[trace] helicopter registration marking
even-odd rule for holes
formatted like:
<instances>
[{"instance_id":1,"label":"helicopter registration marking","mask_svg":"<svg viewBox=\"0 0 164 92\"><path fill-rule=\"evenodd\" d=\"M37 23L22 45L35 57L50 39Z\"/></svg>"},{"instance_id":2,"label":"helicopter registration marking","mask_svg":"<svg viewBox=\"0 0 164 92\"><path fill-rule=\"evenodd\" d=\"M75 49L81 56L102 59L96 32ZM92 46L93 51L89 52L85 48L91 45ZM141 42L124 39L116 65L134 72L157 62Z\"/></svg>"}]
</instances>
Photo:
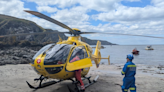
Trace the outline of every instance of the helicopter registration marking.
<instances>
[{"instance_id":1,"label":"helicopter registration marking","mask_svg":"<svg viewBox=\"0 0 164 92\"><path fill-rule=\"evenodd\" d=\"M41 61L41 59L38 59L37 61L38 65Z\"/></svg>"}]
</instances>

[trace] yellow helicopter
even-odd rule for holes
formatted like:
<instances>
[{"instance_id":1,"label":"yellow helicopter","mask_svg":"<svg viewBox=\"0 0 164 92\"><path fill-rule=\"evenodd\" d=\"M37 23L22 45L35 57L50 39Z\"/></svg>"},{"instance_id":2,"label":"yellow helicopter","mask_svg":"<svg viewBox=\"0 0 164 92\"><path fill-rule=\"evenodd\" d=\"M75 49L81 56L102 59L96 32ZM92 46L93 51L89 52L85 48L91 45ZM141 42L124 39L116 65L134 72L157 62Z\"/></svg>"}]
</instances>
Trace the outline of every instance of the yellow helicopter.
<instances>
[{"instance_id":1,"label":"yellow helicopter","mask_svg":"<svg viewBox=\"0 0 164 92\"><path fill-rule=\"evenodd\" d=\"M37 81L38 81L39 79L40 83L38 87L34 87L31 85L26 81L30 88L32 88L36 89L51 85L62 81L63 80L72 80L75 85L77 84L77 81L75 81L71 78L74 78L74 71L80 69L82 69L81 74L84 78L84 79L88 79L89 83L86 87L90 85L96 81L98 77L98 75L93 82L92 80L91 82L90 77L85 77L85 75L87 75L92 65L92 61L95 61L95 63L98 69L100 63L101 57L100 49L101 47L101 42L99 41L98 40L94 54L92 54L92 47L90 47L90 45L86 43L81 41L81 37L80 34L85 34L92 33L94 32L81 32L79 29L75 28L70 28L64 24L47 16L42 14L38 12L32 11L25 11L27 12L34 15L47 20L56 24L60 26L69 30L69 32L63 32L66 33L73 35L67 38L69 39L63 41L59 35L59 41L55 44L49 44L40 49L34 56L31 65L37 73L41 75L41 77L37 79L33 79ZM59 79L59 81L54 81L50 83L47 85L42 85L42 80L46 78ZM71 60L77 55L75 54L79 54L79 57L80 59L74 62L71 62ZM104 59L108 59L109 61L109 57L107 58L102 58ZM62 32L57 32L60 33L64 33Z\"/></svg>"}]
</instances>

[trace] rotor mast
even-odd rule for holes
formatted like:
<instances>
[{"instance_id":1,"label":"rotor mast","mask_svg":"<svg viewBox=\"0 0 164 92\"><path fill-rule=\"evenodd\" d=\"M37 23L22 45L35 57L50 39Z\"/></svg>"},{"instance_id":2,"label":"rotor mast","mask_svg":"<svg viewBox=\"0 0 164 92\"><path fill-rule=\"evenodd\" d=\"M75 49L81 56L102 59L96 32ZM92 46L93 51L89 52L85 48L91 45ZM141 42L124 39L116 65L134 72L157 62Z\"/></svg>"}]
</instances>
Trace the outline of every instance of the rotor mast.
<instances>
[{"instance_id":1,"label":"rotor mast","mask_svg":"<svg viewBox=\"0 0 164 92\"><path fill-rule=\"evenodd\" d=\"M70 36L70 38L69 36L67 40L80 40L81 41L80 37L81 38L80 36Z\"/></svg>"}]
</instances>

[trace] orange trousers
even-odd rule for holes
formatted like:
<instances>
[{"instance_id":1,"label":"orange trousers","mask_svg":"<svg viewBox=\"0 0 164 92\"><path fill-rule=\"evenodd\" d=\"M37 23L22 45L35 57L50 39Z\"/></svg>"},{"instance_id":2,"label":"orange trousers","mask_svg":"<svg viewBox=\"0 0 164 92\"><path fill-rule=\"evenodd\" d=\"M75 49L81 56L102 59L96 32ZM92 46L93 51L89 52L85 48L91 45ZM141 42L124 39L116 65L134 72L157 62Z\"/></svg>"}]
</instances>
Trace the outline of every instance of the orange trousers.
<instances>
[{"instance_id":1,"label":"orange trousers","mask_svg":"<svg viewBox=\"0 0 164 92\"><path fill-rule=\"evenodd\" d=\"M78 70L76 70L75 73L75 78L79 81L81 86L84 86L84 84L81 78L81 71L83 70L80 69Z\"/></svg>"}]
</instances>

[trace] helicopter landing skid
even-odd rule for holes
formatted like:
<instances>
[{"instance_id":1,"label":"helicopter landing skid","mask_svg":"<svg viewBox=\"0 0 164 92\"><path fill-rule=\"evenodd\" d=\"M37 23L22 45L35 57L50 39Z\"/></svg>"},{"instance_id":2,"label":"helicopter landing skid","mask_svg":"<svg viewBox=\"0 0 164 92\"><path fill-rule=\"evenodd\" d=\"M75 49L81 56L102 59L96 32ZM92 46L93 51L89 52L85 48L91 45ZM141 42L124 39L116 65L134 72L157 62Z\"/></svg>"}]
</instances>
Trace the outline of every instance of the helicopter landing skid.
<instances>
[{"instance_id":1,"label":"helicopter landing skid","mask_svg":"<svg viewBox=\"0 0 164 92\"><path fill-rule=\"evenodd\" d=\"M63 80L56 81L52 81L48 82L42 84L42 81L46 78L42 75L41 74L40 78L37 78L33 80L36 81L40 81L39 86L37 87L35 87L30 84L26 81L26 82L30 88L35 89L43 88L60 82Z\"/></svg>"},{"instance_id":2,"label":"helicopter landing skid","mask_svg":"<svg viewBox=\"0 0 164 92\"><path fill-rule=\"evenodd\" d=\"M99 75L97 75L93 81L90 80L91 76L89 77L85 77L81 80L84 81L86 78L88 81L88 83L84 85L85 87L86 88L95 83L99 77ZM78 87L79 81L73 81L73 84L75 84L75 90L74 91L68 86L67 86L69 90L69 92L85 92Z\"/></svg>"}]
</instances>

